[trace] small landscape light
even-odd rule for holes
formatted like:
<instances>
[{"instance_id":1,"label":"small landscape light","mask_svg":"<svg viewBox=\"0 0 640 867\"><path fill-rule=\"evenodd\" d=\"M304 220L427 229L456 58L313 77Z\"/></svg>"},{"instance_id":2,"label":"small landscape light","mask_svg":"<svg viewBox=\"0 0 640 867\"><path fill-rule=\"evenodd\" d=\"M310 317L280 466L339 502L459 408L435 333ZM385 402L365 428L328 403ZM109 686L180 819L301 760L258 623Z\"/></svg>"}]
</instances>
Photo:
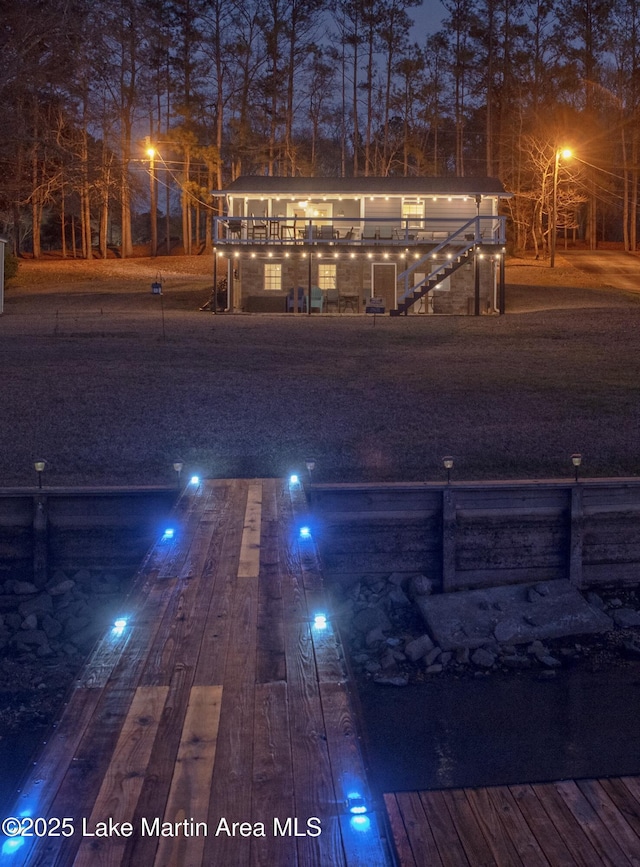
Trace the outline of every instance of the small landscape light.
<instances>
[{"instance_id":1,"label":"small landscape light","mask_svg":"<svg viewBox=\"0 0 640 867\"><path fill-rule=\"evenodd\" d=\"M123 618L118 618L120 619L115 620L112 630L112 634L116 637L122 635L127 624L127 620Z\"/></svg>"},{"instance_id":2,"label":"small landscape light","mask_svg":"<svg viewBox=\"0 0 640 867\"><path fill-rule=\"evenodd\" d=\"M363 832L369 831L371 827L371 821L368 815L364 814L358 815L353 815L350 820L350 824L352 828L356 831Z\"/></svg>"},{"instance_id":3,"label":"small landscape light","mask_svg":"<svg viewBox=\"0 0 640 867\"><path fill-rule=\"evenodd\" d=\"M447 484L450 484L451 472L454 465L454 461L453 457L449 456L445 456L443 459L443 465L447 472Z\"/></svg>"},{"instance_id":4,"label":"small landscape light","mask_svg":"<svg viewBox=\"0 0 640 867\"><path fill-rule=\"evenodd\" d=\"M46 462L45 460L36 460L34 463L34 468L37 474L38 483L38 487L42 489L42 474L45 470Z\"/></svg>"},{"instance_id":5,"label":"small landscape light","mask_svg":"<svg viewBox=\"0 0 640 867\"><path fill-rule=\"evenodd\" d=\"M582 461L582 455L579 453L574 453L571 457L572 464L574 468L575 476L575 480L577 483L578 479L579 469L581 465Z\"/></svg>"},{"instance_id":6,"label":"small landscape light","mask_svg":"<svg viewBox=\"0 0 640 867\"><path fill-rule=\"evenodd\" d=\"M315 628L319 630L323 630L327 628L327 618L325 614L320 613L320 614L315 615L313 624Z\"/></svg>"},{"instance_id":7,"label":"small landscape light","mask_svg":"<svg viewBox=\"0 0 640 867\"><path fill-rule=\"evenodd\" d=\"M200 479L198 475L193 475L190 480L190 483L195 486L196 486L200 483Z\"/></svg>"},{"instance_id":8,"label":"small landscape light","mask_svg":"<svg viewBox=\"0 0 640 867\"><path fill-rule=\"evenodd\" d=\"M310 481L312 477L312 473L316 467L316 462L314 458L307 458L305 461L305 465L308 472Z\"/></svg>"},{"instance_id":9,"label":"small landscape light","mask_svg":"<svg viewBox=\"0 0 640 867\"><path fill-rule=\"evenodd\" d=\"M347 811L353 815L362 815L367 813L368 811L366 803L363 797L358 793L350 793L347 798Z\"/></svg>"},{"instance_id":10,"label":"small landscape light","mask_svg":"<svg viewBox=\"0 0 640 867\"><path fill-rule=\"evenodd\" d=\"M174 538L175 532L173 528L166 528L163 534L163 540L169 540Z\"/></svg>"},{"instance_id":11,"label":"small landscape light","mask_svg":"<svg viewBox=\"0 0 640 867\"><path fill-rule=\"evenodd\" d=\"M305 539L310 539L311 537L311 531L309 527L308 526L304 526L300 528L299 532L300 538Z\"/></svg>"},{"instance_id":12,"label":"small landscape light","mask_svg":"<svg viewBox=\"0 0 640 867\"><path fill-rule=\"evenodd\" d=\"M295 485L299 484L299 476L296 474L292 474L290 477L290 483L291 485Z\"/></svg>"}]
</instances>

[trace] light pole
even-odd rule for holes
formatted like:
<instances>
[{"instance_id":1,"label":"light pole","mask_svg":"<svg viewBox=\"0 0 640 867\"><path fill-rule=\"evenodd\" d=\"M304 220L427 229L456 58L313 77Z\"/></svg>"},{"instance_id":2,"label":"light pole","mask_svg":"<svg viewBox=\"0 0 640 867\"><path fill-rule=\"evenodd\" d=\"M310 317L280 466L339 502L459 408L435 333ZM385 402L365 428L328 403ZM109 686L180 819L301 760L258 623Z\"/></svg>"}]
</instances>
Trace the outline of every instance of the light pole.
<instances>
[{"instance_id":1,"label":"light pole","mask_svg":"<svg viewBox=\"0 0 640 867\"><path fill-rule=\"evenodd\" d=\"M554 161L553 183L552 202L552 221L550 243L550 267L555 268L555 262L556 238L557 232L557 202L558 184L559 164L560 158L567 159L571 157L571 151L568 149L556 149Z\"/></svg>"},{"instance_id":2,"label":"light pole","mask_svg":"<svg viewBox=\"0 0 640 867\"><path fill-rule=\"evenodd\" d=\"M158 240L157 225L157 201L155 175L155 149L150 146L147 149L147 153L150 163L150 213L151 235L151 257L157 257L157 244Z\"/></svg>"}]
</instances>

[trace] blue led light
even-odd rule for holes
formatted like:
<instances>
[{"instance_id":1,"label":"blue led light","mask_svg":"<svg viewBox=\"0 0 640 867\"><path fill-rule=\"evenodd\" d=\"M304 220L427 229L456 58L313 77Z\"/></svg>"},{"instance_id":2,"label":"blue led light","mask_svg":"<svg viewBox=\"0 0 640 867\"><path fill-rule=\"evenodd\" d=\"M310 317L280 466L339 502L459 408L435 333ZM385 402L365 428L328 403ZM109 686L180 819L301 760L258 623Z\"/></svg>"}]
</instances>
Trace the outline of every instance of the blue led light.
<instances>
[{"instance_id":1,"label":"blue led light","mask_svg":"<svg viewBox=\"0 0 640 867\"><path fill-rule=\"evenodd\" d=\"M15 837L6 839L0 850L0 854L5 855L10 855L15 853L18 849L24 845L26 839L22 836Z\"/></svg>"},{"instance_id":2,"label":"blue led light","mask_svg":"<svg viewBox=\"0 0 640 867\"><path fill-rule=\"evenodd\" d=\"M356 792L352 792L347 797L347 805L349 813L356 815L366 814L368 812L366 804L362 796Z\"/></svg>"},{"instance_id":3,"label":"blue led light","mask_svg":"<svg viewBox=\"0 0 640 867\"><path fill-rule=\"evenodd\" d=\"M304 526L300 528L299 534L302 539L307 539L311 538L311 531L309 527L308 526Z\"/></svg>"},{"instance_id":4,"label":"blue led light","mask_svg":"<svg viewBox=\"0 0 640 867\"><path fill-rule=\"evenodd\" d=\"M299 483L299 476L296 474L292 474L290 477L290 483L291 485L295 485Z\"/></svg>"},{"instance_id":5,"label":"blue led light","mask_svg":"<svg viewBox=\"0 0 640 867\"><path fill-rule=\"evenodd\" d=\"M314 618L313 624L315 628L319 630L323 630L327 628L327 619L326 615L322 614L317 614Z\"/></svg>"},{"instance_id":6,"label":"blue led light","mask_svg":"<svg viewBox=\"0 0 640 867\"><path fill-rule=\"evenodd\" d=\"M165 540L169 540L173 538L175 534L175 532L173 528L166 528L163 534L163 539Z\"/></svg>"},{"instance_id":7,"label":"blue led light","mask_svg":"<svg viewBox=\"0 0 640 867\"><path fill-rule=\"evenodd\" d=\"M193 475L190 480L191 485L197 485L200 483L200 479L198 475Z\"/></svg>"},{"instance_id":8,"label":"blue led light","mask_svg":"<svg viewBox=\"0 0 640 867\"><path fill-rule=\"evenodd\" d=\"M371 821L368 815L355 815L351 817L350 822L351 827L356 831L361 832L366 832L370 830L371 826Z\"/></svg>"},{"instance_id":9,"label":"blue led light","mask_svg":"<svg viewBox=\"0 0 640 867\"><path fill-rule=\"evenodd\" d=\"M112 635L115 637L122 635L127 624L127 620L123 618L118 618L114 623L112 630Z\"/></svg>"}]
</instances>

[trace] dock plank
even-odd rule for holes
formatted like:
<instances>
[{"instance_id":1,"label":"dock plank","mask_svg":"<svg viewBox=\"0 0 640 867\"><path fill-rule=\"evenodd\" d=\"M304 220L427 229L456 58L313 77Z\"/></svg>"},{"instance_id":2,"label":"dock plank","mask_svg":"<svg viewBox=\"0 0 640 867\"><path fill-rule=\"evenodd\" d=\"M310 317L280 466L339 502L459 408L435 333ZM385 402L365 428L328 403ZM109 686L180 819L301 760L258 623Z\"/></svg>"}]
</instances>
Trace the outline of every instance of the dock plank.
<instances>
[{"instance_id":1,"label":"dock plank","mask_svg":"<svg viewBox=\"0 0 640 867\"><path fill-rule=\"evenodd\" d=\"M201 863L206 834L200 833L200 825L206 827L211 779L215 760L222 694L222 686L194 686L191 690L181 738L163 820L178 829L181 822L185 824L185 831L160 838L154 862L157 867L167 867Z\"/></svg>"},{"instance_id":2,"label":"dock plank","mask_svg":"<svg viewBox=\"0 0 640 867\"><path fill-rule=\"evenodd\" d=\"M425 805L417 792L397 793L397 800L409 841L413 860L417 865L432 864L436 867L449 864L466 865L468 860L448 861L443 859L440 854L441 847L437 843L431 818L427 813Z\"/></svg>"},{"instance_id":3,"label":"dock plank","mask_svg":"<svg viewBox=\"0 0 640 867\"><path fill-rule=\"evenodd\" d=\"M527 785L511 785L509 790L521 814L532 832L549 863L557 867L574 867L576 862L546 811L541 800L537 797L534 787Z\"/></svg>"},{"instance_id":4,"label":"dock plank","mask_svg":"<svg viewBox=\"0 0 640 867\"><path fill-rule=\"evenodd\" d=\"M130 821L139 797L168 689L164 687L140 687L135 693L128 715L123 724L113 756L102 783L87 824L91 833L95 833L98 824L110 818L119 823ZM126 839L110 836L106 838L88 837L83 839L74 862L74 867L118 867L122 862Z\"/></svg>"},{"instance_id":5,"label":"dock plank","mask_svg":"<svg viewBox=\"0 0 640 867\"><path fill-rule=\"evenodd\" d=\"M622 850L606 826L604 820L593 807L574 781L562 781L555 784L556 789L561 796L600 858L602 863L614 867L626 867L632 863Z\"/></svg>"},{"instance_id":6,"label":"dock plank","mask_svg":"<svg viewBox=\"0 0 640 867\"><path fill-rule=\"evenodd\" d=\"M287 683L281 682L257 683L253 740L253 766L252 805L251 814L254 821L264 823L265 836L251 838L251 867L297 867L297 849L295 836L277 836L277 827L286 827L287 819L295 816L293 793L293 773L291 747L289 736L289 704Z\"/></svg>"},{"instance_id":7,"label":"dock plank","mask_svg":"<svg viewBox=\"0 0 640 867\"><path fill-rule=\"evenodd\" d=\"M495 817L490 814L484 817L480 815L484 799L480 803L474 798L469 799L465 790L448 790L441 793L453 820L468 858L473 867L492 867L497 864L502 866L510 863L503 858L513 855L515 859L511 863L514 867L521 865L520 859L512 852L505 852L500 846L501 841L495 821Z\"/></svg>"},{"instance_id":8,"label":"dock plank","mask_svg":"<svg viewBox=\"0 0 640 867\"><path fill-rule=\"evenodd\" d=\"M238 572L238 578L257 578L259 574L260 560L261 522L262 500L262 482L252 482L249 486L247 497L247 503L242 536Z\"/></svg>"},{"instance_id":9,"label":"dock plank","mask_svg":"<svg viewBox=\"0 0 640 867\"><path fill-rule=\"evenodd\" d=\"M399 863L404 867L420 867L414 857L408 833L404 823L403 815L398 805L396 795L392 793L385 793L383 797L395 848L398 858ZM433 861L434 867L441 867L441 862L436 852L437 861Z\"/></svg>"}]
</instances>

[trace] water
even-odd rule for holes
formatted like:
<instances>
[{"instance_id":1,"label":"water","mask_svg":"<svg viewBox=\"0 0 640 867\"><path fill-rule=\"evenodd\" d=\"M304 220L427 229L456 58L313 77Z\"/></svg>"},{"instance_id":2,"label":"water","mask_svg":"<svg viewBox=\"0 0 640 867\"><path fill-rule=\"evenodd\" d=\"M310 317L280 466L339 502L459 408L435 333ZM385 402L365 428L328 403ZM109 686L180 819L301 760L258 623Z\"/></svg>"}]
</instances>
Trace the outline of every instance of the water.
<instances>
[{"instance_id":1,"label":"water","mask_svg":"<svg viewBox=\"0 0 640 867\"><path fill-rule=\"evenodd\" d=\"M28 770L47 737L48 730L47 726L31 726L22 729L5 738L0 740L0 817L6 816L10 807L15 799L18 786Z\"/></svg>"},{"instance_id":2,"label":"water","mask_svg":"<svg viewBox=\"0 0 640 867\"><path fill-rule=\"evenodd\" d=\"M530 673L461 680L443 679L404 688L383 687L368 683L359 688L371 782L377 792L484 786L581 778L640 774L640 661L623 667L593 672L579 669L558 672L552 680L540 680Z\"/></svg>"}]
</instances>

